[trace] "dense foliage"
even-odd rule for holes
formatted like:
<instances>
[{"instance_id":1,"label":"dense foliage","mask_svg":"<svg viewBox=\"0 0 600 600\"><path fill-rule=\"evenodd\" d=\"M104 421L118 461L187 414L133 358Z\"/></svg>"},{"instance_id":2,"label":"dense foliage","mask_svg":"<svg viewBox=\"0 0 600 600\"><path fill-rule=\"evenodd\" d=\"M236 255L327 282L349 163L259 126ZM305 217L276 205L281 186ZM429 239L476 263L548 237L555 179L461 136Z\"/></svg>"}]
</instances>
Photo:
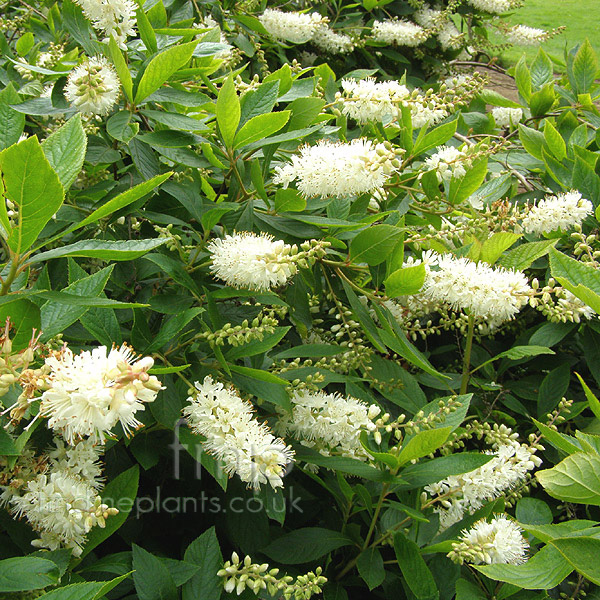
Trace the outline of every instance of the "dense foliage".
<instances>
[{"instance_id":1,"label":"dense foliage","mask_svg":"<svg viewBox=\"0 0 600 600\"><path fill-rule=\"evenodd\" d=\"M596 591L600 493L600 267L599 62L587 40L566 54L566 75L557 79L542 49L531 65L523 59L513 69L519 99L496 93L471 63L487 46L485 27L517 4L509 0L473 0L431 8L420 2L288 3L161 1L139 7L129 0L63 2L5 5L0 68L0 244L0 321L6 325L0 338L0 596L6 598L185 600L227 597L310 598L507 599L577 598ZM451 22L462 44L445 48L440 31ZM337 53L323 51L323 39L351 45ZM427 10L439 13L430 24L415 25ZM399 42L399 25L412 34L413 45Z\"/></svg>"}]
</instances>

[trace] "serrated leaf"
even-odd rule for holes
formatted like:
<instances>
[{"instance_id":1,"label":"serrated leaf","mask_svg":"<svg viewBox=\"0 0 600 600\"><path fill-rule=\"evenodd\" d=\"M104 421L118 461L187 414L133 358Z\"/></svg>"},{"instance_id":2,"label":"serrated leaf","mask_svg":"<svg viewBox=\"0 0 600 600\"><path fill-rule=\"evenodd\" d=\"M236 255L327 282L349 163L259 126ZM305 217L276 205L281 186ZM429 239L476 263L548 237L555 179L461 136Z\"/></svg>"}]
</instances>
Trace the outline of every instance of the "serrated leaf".
<instances>
[{"instance_id":1,"label":"serrated leaf","mask_svg":"<svg viewBox=\"0 0 600 600\"><path fill-rule=\"evenodd\" d=\"M0 153L0 168L3 176L6 196L19 208L17 222L10 233L7 243L13 252L18 255L23 253L32 246L46 224L63 204L64 190L57 175L46 158L36 137L31 137L26 140L10 147Z\"/></svg>"},{"instance_id":2,"label":"serrated leaf","mask_svg":"<svg viewBox=\"0 0 600 600\"><path fill-rule=\"evenodd\" d=\"M232 76L229 76L224 82L218 94L216 106L216 112L217 122L222 139L227 147L232 147L241 116L241 112L240 103L236 91Z\"/></svg>"},{"instance_id":3,"label":"serrated leaf","mask_svg":"<svg viewBox=\"0 0 600 600\"><path fill-rule=\"evenodd\" d=\"M169 78L189 61L199 41L194 41L166 49L152 59L148 64L139 82L135 95L135 102L138 104L160 88Z\"/></svg>"},{"instance_id":4,"label":"serrated leaf","mask_svg":"<svg viewBox=\"0 0 600 600\"><path fill-rule=\"evenodd\" d=\"M558 240L546 240L522 244L510 250L500 259L499 264L505 268L522 271L530 267L534 261L546 255L556 244Z\"/></svg>"},{"instance_id":5,"label":"serrated leaf","mask_svg":"<svg viewBox=\"0 0 600 600\"><path fill-rule=\"evenodd\" d=\"M392 251L403 233L402 229L390 225L380 224L365 229L357 234L352 241L350 245L350 258L355 264L365 263L372 266L382 263Z\"/></svg>"},{"instance_id":6,"label":"serrated leaf","mask_svg":"<svg viewBox=\"0 0 600 600\"><path fill-rule=\"evenodd\" d=\"M138 258L164 244L167 240L163 238L157 238L146 240L119 240L115 241L107 240L84 240L59 248L41 253L33 256L29 262L32 263L68 256L77 257L89 257L103 260L124 261L132 260Z\"/></svg>"}]
</instances>

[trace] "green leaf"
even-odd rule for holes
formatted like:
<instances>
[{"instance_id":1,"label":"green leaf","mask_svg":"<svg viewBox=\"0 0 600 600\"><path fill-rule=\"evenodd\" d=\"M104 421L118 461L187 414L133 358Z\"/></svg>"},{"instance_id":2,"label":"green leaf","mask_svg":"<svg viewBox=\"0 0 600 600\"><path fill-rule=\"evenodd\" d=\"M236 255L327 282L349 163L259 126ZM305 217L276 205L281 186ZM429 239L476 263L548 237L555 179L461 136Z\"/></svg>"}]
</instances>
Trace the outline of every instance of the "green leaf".
<instances>
[{"instance_id":1,"label":"green leaf","mask_svg":"<svg viewBox=\"0 0 600 600\"><path fill-rule=\"evenodd\" d=\"M303 344L278 352L273 358L277 360L292 358L319 358L336 355L346 351L344 347L336 345L326 344Z\"/></svg>"},{"instance_id":2,"label":"green leaf","mask_svg":"<svg viewBox=\"0 0 600 600\"><path fill-rule=\"evenodd\" d=\"M540 499L531 497L522 497L517 503L515 516L519 522L523 524L542 525L552 523L553 518L552 511L546 502Z\"/></svg>"},{"instance_id":3,"label":"green leaf","mask_svg":"<svg viewBox=\"0 0 600 600\"><path fill-rule=\"evenodd\" d=\"M129 102L133 102L133 84L131 74L125 59L113 35L111 35L108 45L108 53L115 67L125 95Z\"/></svg>"},{"instance_id":4,"label":"green leaf","mask_svg":"<svg viewBox=\"0 0 600 600\"><path fill-rule=\"evenodd\" d=\"M100 259L107 261L128 261L138 258L162 245L166 242L166 238L154 238L156 239L138 240L119 240L115 241L107 240L84 240L52 250L47 251L33 256L29 262L32 263L40 262L67 256L76 257L88 257Z\"/></svg>"},{"instance_id":5,"label":"green leaf","mask_svg":"<svg viewBox=\"0 0 600 600\"><path fill-rule=\"evenodd\" d=\"M50 300L41 307L41 319L42 329L44 333L42 339L47 340L78 320L90 307L86 305L76 305L60 304L54 301ZM98 297L103 291L113 269L114 264L91 275L76 281L63 289L63 291L74 296L93 297Z\"/></svg>"},{"instance_id":6,"label":"green leaf","mask_svg":"<svg viewBox=\"0 0 600 600\"><path fill-rule=\"evenodd\" d=\"M299 447L296 451L296 460L298 460L340 472L356 476L371 481L389 481L392 479L388 473L368 464L363 461L355 459L338 456L324 456L317 452L309 448Z\"/></svg>"},{"instance_id":7,"label":"green leaf","mask_svg":"<svg viewBox=\"0 0 600 600\"><path fill-rule=\"evenodd\" d=\"M205 452L202 444L203 438L200 436L191 432L188 428L182 427L175 427L175 431L178 438L181 443L190 456L205 469L206 469L224 491L227 491L228 475L223 465L206 452ZM177 410L174 422L170 422L168 426L172 427L176 424L181 415L180 410Z\"/></svg>"},{"instance_id":8,"label":"green leaf","mask_svg":"<svg viewBox=\"0 0 600 600\"><path fill-rule=\"evenodd\" d=\"M555 246L558 240L546 240L522 244L511 250L501 257L499 264L508 269L513 269L522 271L530 267L533 262L538 259L547 254L551 248Z\"/></svg>"},{"instance_id":9,"label":"green leaf","mask_svg":"<svg viewBox=\"0 0 600 600\"><path fill-rule=\"evenodd\" d=\"M270 372L252 368L239 366L240 365L229 365L232 372L238 373L247 377L252 378L269 383L275 383L275 384L288 386L289 382Z\"/></svg>"},{"instance_id":10,"label":"green leaf","mask_svg":"<svg viewBox=\"0 0 600 600\"><path fill-rule=\"evenodd\" d=\"M538 90L547 84L553 81L554 74L554 70L552 62L548 56L541 47L540 47L534 61L531 66L531 77L533 88Z\"/></svg>"},{"instance_id":11,"label":"green leaf","mask_svg":"<svg viewBox=\"0 0 600 600\"><path fill-rule=\"evenodd\" d=\"M426 266L422 263L412 266L404 267L393 272L384 282L386 295L392 298L407 295L417 294L423 286L426 274Z\"/></svg>"},{"instance_id":12,"label":"green leaf","mask_svg":"<svg viewBox=\"0 0 600 600\"><path fill-rule=\"evenodd\" d=\"M422 137L422 139L417 139L411 153L413 156L417 156L431 149L445 144L456 132L458 122L457 118L451 122L440 125Z\"/></svg>"},{"instance_id":13,"label":"green leaf","mask_svg":"<svg viewBox=\"0 0 600 600\"><path fill-rule=\"evenodd\" d=\"M549 83L540 90L532 94L529 101L529 106L533 117L539 117L544 116L553 105L556 99L556 94L554 90L554 83Z\"/></svg>"},{"instance_id":14,"label":"green leaf","mask_svg":"<svg viewBox=\"0 0 600 600\"><path fill-rule=\"evenodd\" d=\"M0 560L0 592L15 592L35 590L51 585L55 585L59 579L59 573L57 565L53 561L35 557L19 557Z\"/></svg>"},{"instance_id":15,"label":"green leaf","mask_svg":"<svg viewBox=\"0 0 600 600\"><path fill-rule=\"evenodd\" d=\"M441 480L450 476L457 475L470 472L482 466L491 460L493 456L479 453L462 452L456 454L440 457L413 465L406 466L401 473L402 479L401 488L415 489Z\"/></svg>"},{"instance_id":16,"label":"green leaf","mask_svg":"<svg viewBox=\"0 0 600 600\"><path fill-rule=\"evenodd\" d=\"M88 535L87 542L83 550L81 557L85 557L88 553L109 537L123 525L134 505L137 494L139 478L139 467L135 465L109 481L102 493L103 502L112 507L116 507L120 512L116 515L110 516L106 521L106 525L104 528L94 527Z\"/></svg>"},{"instance_id":17,"label":"green leaf","mask_svg":"<svg viewBox=\"0 0 600 600\"><path fill-rule=\"evenodd\" d=\"M226 353L225 356L227 360L236 360L243 357L252 356L265 353L279 343L291 328L288 326L286 327L276 327L274 333L264 336L262 340L254 340L252 341L233 348Z\"/></svg>"},{"instance_id":18,"label":"green leaf","mask_svg":"<svg viewBox=\"0 0 600 600\"><path fill-rule=\"evenodd\" d=\"M106 582L89 582L77 583L61 587L47 592L38 598L48 600L98 600L102 598L122 581L128 577L132 573L126 573L121 576Z\"/></svg>"},{"instance_id":19,"label":"green leaf","mask_svg":"<svg viewBox=\"0 0 600 600\"><path fill-rule=\"evenodd\" d=\"M177 589L169 571L162 560L133 543L132 548L133 555L132 564L134 570L133 577L137 594L139 600L177 600L178 596Z\"/></svg>"},{"instance_id":20,"label":"green leaf","mask_svg":"<svg viewBox=\"0 0 600 600\"><path fill-rule=\"evenodd\" d=\"M8 147L18 142L19 138L23 131L25 123L25 114L19 112L10 107L11 105L20 103L21 99L11 81L0 93L0 150Z\"/></svg>"},{"instance_id":21,"label":"green leaf","mask_svg":"<svg viewBox=\"0 0 600 600\"><path fill-rule=\"evenodd\" d=\"M46 158L36 137L31 137L26 140L10 147L0 153L0 168L4 180L6 196L18 207L18 220L8 239L8 246L17 254L21 254L31 247L44 227L63 203L64 191L58 176Z\"/></svg>"},{"instance_id":22,"label":"green leaf","mask_svg":"<svg viewBox=\"0 0 600 600\"><path fill-rule=\"evenodd\" d=\"M433 367L427 358L405 337L403 333L399 333L395 336L384 330L378 330L378 333L385 345L400 356L431 375L442 378L446 377Z\"/></svg>"},{"instance_id":23,"label":"green leaf","mask_svg":"<svg viewBox=\"0 0 600 600\"><path fill-rule=\"evenodd\" d=\"M369 548L359 555L357 563L358 572L365 582L370 590L372 590L380 585L385 580L385 572L383 560L381 554L377 548L372 547Z\"/></svg>"},{"instance_id":24,"label":"green leaf","mask_svg":"<svg viewBox=\"0 0 600 600\"><path fill-rule=\"evenodd\" d=\"M236 91L232 75L226 79L221 88L218 95L216 105L216 115L219 131L224 144L228 147L232 147L234 140L236 131L240 121L241 113L240 103Z\"/></svg>"},{"instance_id":25,"label":"green leaf","mask_svg":"<svg viewBox=\"0 0 600 600\"><path fill-rule=\"evenodd\" d=\"M51 166L56 172L65 190L69 189L82 169L87 147L87 138L81 123L81 117L78 113L65 124L43 141L41 145L45 155Z\"/></svg>"},{"instance_id":26,"label":"green leaf","mask_svg":"<svg viewBox=\"0 0 600 600\"><path fill-rule=\"evenodd\" d=\"M444 427L442 428L432 429L421 431L408 440L403 446L398 458L401 465L428 455L432 453L445 443L452 431L452 427Z\"/></svg>"},{"instance_id":27,"label":"green leaf","mask_svg":"<svg viewBox=\"0 0 600 600\"><path fill-rule=\"evenodd\" d=\"M524 53L518 62L515 69L515 78L519 93L526 102L529 102L532 92L532 82L531 75L527 66L525 54Z\"/></svg>"},{"instance_id":28,"label":"green leaf","mask_svg":"<svg viewBox=\"0 0 600 600\"><path fill-rule=\"evenodd\" d=\"M176 341L177 337L182 331L198 314L202 313L206 309L199 307L188 309L170 318L161 328L159 332L154 338L149 347L144 350L148 353L153 352L158 350L168 343Z\"/></svg>"},{"instance_id":29,"label":"green leaf","mask_svg":"<svg viewBox=\"0 0 600 600\"><path fill-rule=\"evenodd\" d=\"M575 373L579 380L581 384L589 404L590 408L596 417L596 418L600 420L600 402L583 379L578 373Z\"/></svg>"},{"instance_id":30,"label":"green leaf","mask_svg":"<svg viewBox=\"0 0 600 600\"><path fill-rule=\"evenodd\" d=\"M20 451L17 447L12 437L8 434L4 428L0 428L0 455L7 456L16 456L20 455Z\"/></svg>"},{"instance_id":31,"label":"green leaf","mask_svg":"<svg viewBox=\"0 0 600 600\"><path fill-rule=\"evenodd\" d=\"M82 221L72 228L69 232L102 219L127 206L146 195L154 191L174 173L168 172L156 176L133 187L113 198L94 211Z\"/></svg>"},{"instance_id":32,"label":"green leaf","mask_svg":"<svg viewBox=\"0 0 600 600\"><path fill-rule=\"evenodd\" d=\"M361 231L355 236L350 245L350 259L356 264L365 263L372 266L382 263L394 249L403 232L400 228L384 224L378 224Z\"/></svg>"},{"instance_id":33,"label":"green leaf","mask_svg":"<svg viewBox=\"0 0 600 600\"><path fill-rule=\"evenodd\" d=\"M131 122L133 114L125 109L112 115L106 123L106 130L108 134L116 140L128 143L139 131L139 124L135 122Z\"/></svg>"},{"instance_id":34,"label":"green leaf","mask_svg":"<svg viewBox=\"0 0 600 600\"><path fill-rule=\"evenodd\" d=\"M200 567L200 571L185 583L182 590L183 600L197 600L201 598L205 600L219 600L222 592L221 578L217 575L217 571L221 568L223 560L214 527L211 527L191 543L185 551L184 560Z\"/></svg>"},{"instance_id":35,"label":"green leaf","mask_svg":"<svg viewBox=\"0 0 600 600\"><path fill-rule=\"evenodd\" d=\"M271 542L262 552L277 562L283 564L299 564L309 562L320 558L336 549L346 546L354 545L353 540L337 531L316 527L306 527L297 529Z\"/></svg>"},{"instance_id":36,"label":"green leaf","mask_svg":"<svg viewBox=\"0 0 600 600\"><path fill-rule=\"evenodd\" d=\"M346 282L342 280L342 284L355 316L362 327L365 335L378 351L385 352L385 347L378 334L378 330L371 316L365 306L358 298L352 289Z\"/></svg>"},{"instance_id":37,"label":"green leaf","mask_svg":"<svg viewBox=\"0 0 600 600\"><path fill-rule=\"evenodd\" d=\"M585 578L594 583L600 586L600 574L598 570L598 557L600 554L600 539L582 536L583 537L557 539L551 540L549 543L553 545L578 573L582 574Z\"/></svg>"},{"instance_id":38,"label":"green leaf","mask_svg":"<svg viewBox=\"0 0 600 600\"><path fill-rule=\"evenodd\" d=\"M544 354L556 354L551 349L540 346L528 345L530 346L516 346L495 356L491 361L501 358L506 358L510 360L519 360L523 358L536 356Z\"/></svg>"},{"instance_id":39,"label":"green leaf","mask_svg":"<svg viewBox=\"0 0 600 600\"><path fill-rule=\"evenodd\" d=\"M539 388L537 403L538 407L538 417L543 418L549 413L554 410L569 387L571 369L571 365L567 363L563 363L549 372L544 378Z\"/></svg>"},{"instance_id":40,"label":"green leaf","mask_svg":"<svg viewBox=\"0 0 600 600\"><path fill-rule=\"evenodd\" d=\"M450 182L448 201L452 204L458 204L466 200L477 191L484 181L487 174L487 169L488 159L478 159L471 167L463 177L457 178L453 177Z\"/></svg>"},{"instance_id":41,"label":"green leaf","mask_svg":"<svg viewBox=\"0 0 600 600\"><path fill-rule=\"evenodd\" d=\"M536 426L545 438L555 447L569 454L580 451L582 449L578 444L574 443L575 439L552 429L546 425L534 419L532 419Z\"/></svg>"},{"instance_id":42,"label":"green leaf","mask_svg":"<svg viewBox=\"0 0 600 600\"><path fill-rule=\"evenodd\" d=\"M472 565L473 567L491 579L511 584L521 588L538 590L543 589L552 589L562 582L573 570L572 566L567 562L557 549L551 546L545 546L525 563L519 565L497 564L481 566Z\"/></svg>"},{"instance_id":43,"label":"green leaf","mask_svg":"<svg viewBox=\"0 0 600 600\"><path fill-rule=\"evenodd\" d=\"M396 558L404 579L406 583L417 600L437 600L439 593L434 579L432 574L421 555L420 550L416 543L407 538L403 533L399 532L394 535L394 547Z\"/></svg>"},{"instance_id":44,"label":"green leaf","mask_svg":"<svg viewBox=\"0 0 600 600\"><path fill-rule=\"evenodd\" d=\"M135 103L138 104L162 86L170 77L190 60L199 41L194 41L166 49L152 59L148 64L139 82L135 95Z\"/></svg>"},{"instance_id":45,"label":"green leaf","mask_svg":"<svg viewBox=\"0 0 600 600\"><path fill-rule=\"evenodd\" d=\"M518 125L519 133L519 138L523 146L527 152L537 159L542 160L542 150L545 141L543 133L539 131L521 124Z\"/></svg>"},{"instance_id":46,"label":"green leaf","mask_svg":"<svg viewBox=\"0 0 600 600\"><path fill-rule=\"evenodd\" d=\"M479 259L492 265L499 259L503 252L512 246L521 236L520 234L509 232L496 232L483 243L481 249Z\"/></svg>"},{"instance_id":47,"label":"green leaf","mask_svg":"<svg viewBox=\"0 0 600 600\"><path fill-rule=\"evenodd\" d=\"M485 88L479 94L479 98L483 100L487 104L498 107L515 108L522 108L521 104L517 102L511 100L503 96L497 92L491 89Z\"/></svg>"},{"instance_id":48,"label":"green leaf","mask_svg":"<svg viewBox=\"0 0 600 600\"><path fill-rule=\"evenodd\" d=\"M587 37L577 52L573 61L572 68L567 70L571 86L575 94L582 94L589 93L596 79L600 67L594 50Z\"/></svg>"},{"instance_id":49,"label":"green leaf","mask_svg":"<svg viewBox=\"0 0 600 600\"><path fill-rule=\"evenodd\" d=\"M292 188L281 188L276 191L274 199L276 213L287 212L302 212L306 207L306 200L299 191Z\"/></svg>"},{"instance_id":50,"label":"green leaf","mask_svg":"<svg viewBox=\"0 0 600 600\"><path fill-rule=\"evenodd\" d=\"M563 138L549 120L545 121L543 134L547 147L557 160L562 161L566 156L566 144Z\"/></svg>"},{"instance_id":51,"label":"green leaf","mask_svg":"<svg viewBox=\"0 0 600 600\"><path fill-rule=\"evenodd\" d=\"M19 56L26 56L33 47L35 43L35 38L31 32L27 32L20 36L16 43L16 49Z\"/></svg>"},{"instance_id":52,"label":"green leaf","mask_svg":"<svg viewBox=\"0 0 600 600\"><path fill-rule=\"evenodd\" d=\"M13 327L12 342L13 351L21 350L27 346L32 337L32 331L34 328L39 330L41 325L40 314L40 310L37 305L30 301L25 299L18 299L13 302L7 303L0 306L0 323L4 324L9 316Z\"/></svg>"},{"instance_id":53,"label":"green leaf","mask_svg":"<svg viewBox=\"0 0 600 600\"><path fill-rule=\"evenodd\" d=\"M574 286L581 284L597 294L600 294L600 277L598 277L598 271L592 267L580 261L573 259L552 248L549 253L551 270L553 278L564 278Z\"/></svg>"},{"instance_id":54,"label":"green leaf","mask_svg":"<svg viewBox=\"0 0 600 600\"><path fill-rule=\"evenodd\" d=\"M277 132L288 122L291 112L288 110L277 112L258 115L252 118L243 125L234 137L233 144L234 148L240 148L269 136Z\"/></svg>"},{"instance_id":55,"label":"green leaf","mask_svg":"<svg viewBox=\"0 0 600 600\"><path fill-rule=\"evenodd\" d=\"M600 506L600 456L592 453L577 452L569 456L552 468L536 472L536 477L550 496L569 502L595 505Z\"/></svg>"}]
</instances>

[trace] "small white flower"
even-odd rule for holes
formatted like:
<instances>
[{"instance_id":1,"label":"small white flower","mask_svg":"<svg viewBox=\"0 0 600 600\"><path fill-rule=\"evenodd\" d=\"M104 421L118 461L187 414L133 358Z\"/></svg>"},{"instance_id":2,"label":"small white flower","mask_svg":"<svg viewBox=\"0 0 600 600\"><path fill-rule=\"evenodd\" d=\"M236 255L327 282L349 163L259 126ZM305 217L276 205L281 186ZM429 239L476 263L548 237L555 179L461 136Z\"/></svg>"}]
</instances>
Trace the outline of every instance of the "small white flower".
<instances>
[{"instance_id":1,"label":"small white flower","mask_svg":"<svg viewBox=\"0 0 600 600\"><path fill-rule=\"evenodd\" d=\"M519 6L519 0L468 0L469 3L475 8L484 12L495 14L503 14Z\"/></svg>"},{"instance_id":2,"label":"small white flower","mask_svg":"<svg viewBox=\"0 0 600 600\"><path fill-rule=\"evenodd\" d=\"M453 550L447 555L459 564L465 562L473 564L507 564L518 565L526 562L529 544L523 536L521 527L512 520L503 515L496 516L489 522L484 519L478 520L469 530L463 530L458 542L453 543Z\"/></svg>"},{"instance_id":3,"label":"small white flower","mask_svg":"<svg viewBox=\"0 0 600 600\"><path fill-rule=\"evenodd\" d=\"M543 29L529 27L524 25L516 25L506 30L505 33L508 41L512 44L524 46L536 46L550 38L552 34Z\"/></svg>"},{"instance_id":4,"label":"small white flower","mask_svg":"<svg viewBox=\"0 0 600 600\"><path fill-rule=\"evenodd\" d=\"M283 434L291 433L306 445L315 447L324 455L336 454L365 461L369 457L360 441L360 435L363 431L372 432L376 429L373 419L379 414L380 410L376 405L369 405L352 397L345 397L335 394L328 394L321 392L296 391L291 399L293 409L291 414L286 413L281 415L276 429Z\"/></svg>"},{"instance_id":5,"label":"small white flower","mask_svg":"<svg viewBox=\"0 0 600 600\"><path fill-rule=\"evenodd\" d=\"M440 529L443 530L462 519L465 514L472 514L486 503L498 497L526 478L529 472L541 464L541 460L534 454L535 450L524 444L512 440L506 443L497 445L496 449L485 453L495 455L491 460L479 468L467 473L456 476L450 476L436 483L428 485L424 488L431 496L444 495L446 499L441 502L442 508L437 509L440 519Z\"/></svg>"},{"instance_id":6,"label":"small white flower","mask_svg":"<svg viewBox=\"0 0 600 600\"><path fill-rule=\"evenodd\" d=\"M523 111L521 108L499 107L494 107L491 111L497 127L502 128L516 127L523 117Z\"/></svg>"},{"instance_id":7,"label":"small white flower","mask_svg":"<svg viewBox=\"0 0 600 600\"><path fill-rule=\"evenodd\" d=\"M286 187L293 181L297 181L297 186L304 196L343 197L374 191L382 187L391 175L396 171L398 164L395 153L383 144L375 144L370 140L358 139L348 143L322 141L314 146L303 146L299 153L292 156L292 163L275 169L274 183Z\"/></svg>"},{"instance_id":8,"label":"small white flower","mask_svg":"<svg viewBox=\"0 0 600 600\"><path fill-rule=\"evenodd\" d=\"M459 31L454 23L449 19L441 28L437 34L438 40L443 50L458 50L463 47L465 40L465 35Z\"/></svg>"},{"instance_id":9,"label":"small white flower","mask_svg":"<svg viewBox=\"0 0 600 600\"><path fill-rule=\"evenodd\" d=\"M116 71L103 57L95 57L89 59L71 71L68 77L64 92L67 100L81 112L88 115L107 115L118 100L120 84Z\"/></svg>"},{"instance_id":10,"label":"small white flower","mask_svg":"<svg viewBox=\"0 0 600 600\"><path fill-rule=\"evenodd\" d=\"M105 36L103 41L108 42L112 35L122 49L126 49L125 43L128 37L135 35L136 15L137 4L132 0L75 0L81 7L86 17L91 21L94 28L102 32Z\"/></svg>"},{"instance_id":11,"label":"small white flower","mask_svg":"<svg viewBox=\"0 0 600 600\"><path fill-rule=\"evenodd\" d=\"M437 257L437 269L430 269L426 276L421 294L429 300L446 304L457 310L464 310L477 318L501 322L512 319L529 300L531 289L524 274L514 270L508 270L501 267L492 267L484 263L476 263L466 258L457 258L450 254L444 254Z\"/></svg>"},{"instance_id":12,"label":"small white flower","mask_svg":"<svg viewBox=\"0 0 600 600\"><path fill-rule=\"evenodd\" d=\"M319 28L327 20L317 13L284 12L276 9L271 9L267 8L258 18L270 35L277 39L298 44L306 43L311 40L313 36Z\"/></svg>"},{"instance_id":13,"label":"small white flower","mask_svg":"<svg viewBox=\"0 0 600 600\"><path fill-rule=\"evenodd\" d=\"M372 121L386 121L399 118L401 114L401 103L410 93L409 89L404 85L396 81L386 81L378 83L374 78L367 78L363 80L346 79L341 82L343 93L338 96L341 103L341 109L343 114L361 123Z\"/></svg>"},{"instance_id":14,"label":"small white flower","mask_svg":"<svg viewBox=\"0 0 600 600\"><path fill-rule=\"evenodd\" d=\"M437 148L437 152L425 160L425 166L427 170L435 170L439 181L450 181L453 177L458 178L466 176L466 170L469 166L469 159L466 153L455 147L442 146Z\"/></svg>"},{"instance_id":15,"label":"small white flower","mask_svg":"<svg viewBox=\"0 0 600 600\"><path fill-rule=\"evenodd\" d=\"M108 351L104 345L76 356L66 346L61 352L46 359L46 365L50 367L49 388L41 397L40 416L49 417L48 426L61 434L71 446L78 440L90 436L93 442L103 442L116 424L120 422L126 434L142 425L135 417L136 412L144 409L144 403L153 402L161 386L156 377L148 375L147 371L153 366L153 359L149 356L136 361L132 349L125 345Z\"/></svg>"},{"instance_id":16,"label":"small white flower","mask_svg":"<svg viewBox=\"0 0 600 600\"><path fill-rule=\"evenodd\" d=\"M283 285L297 273L297 267L294 261L292 246L285 244L282 240L273 241L273 237L263 232L260 236L250 232L231 234L222 239L218 238L213 240L207 248L212 255L211 271L220 279L224 280L228 285L260 291L264 291Z\"/></svg>"},{"instance_id":17,"label":"small white flower","mask_svg":"<svg viewBox=\"0 0 600 600\"><path fill-rule=\"evenodd\" d=\"M208 375L201 384L196 381L194 393L187 400L190 404L182 411L193 431L204 436L206 440L203 444L210 453L223 462L228 475L236 473L243 482L256 489L267 482L274 488L283 486L282 478L289 463L293 462L294 451L280 438L273 436L268 427L254 418L251 404L242 400L233 388L227 389L219 382L215 382Z\"/></svg>"},{"instance_id":18,"label":"small white flower","mask_svg":"<svg viewBox=\"0 0 600 600\"><path fill-rule=\"evenodd\" d=\"M349 53L353 51L355 46L351 38L347 35L338 33L329 28L326 24L321 24L315 31L311 39L312 43L330 54L338 54Z\"/></svg>"},{"instance_id":19,"label":"small white flower","mask_svg":"<svg viewBox=\"0 0 600 600\"><path fill-rule=\"evenodd\" d=\"M527 233L539 235L560 230L566 231L582 223L593 211L594 207L590 201L582 198L582 194L577 191L572 191L556 196L548 196L532 206L522 222L523 227Z\"/></svg>"},{"instance_id":20,"label":"small white flower","mask_svg":"<svg viewBox=\"0 0 600 600\"><path fill-rule=\"evenodd\" d=\"M375 21L372 30L372 36L375 41L402 46L416 47L425 41L428 36L427 32L421 26L405 20L391 19L383 21Z\"/></svg>"}]
</instances>

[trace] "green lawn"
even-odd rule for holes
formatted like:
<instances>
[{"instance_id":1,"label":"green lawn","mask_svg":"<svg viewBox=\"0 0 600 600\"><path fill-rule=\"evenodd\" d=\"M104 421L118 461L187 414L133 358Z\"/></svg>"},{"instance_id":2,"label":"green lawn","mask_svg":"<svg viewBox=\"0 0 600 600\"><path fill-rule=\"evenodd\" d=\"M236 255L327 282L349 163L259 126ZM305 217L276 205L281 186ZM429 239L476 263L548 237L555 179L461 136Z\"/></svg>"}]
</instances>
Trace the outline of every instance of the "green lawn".
<instances>
[{"instance_id":1,"label":"green lawn","mask_svg":"<svg viewBox=\"0 0 600 600\"><path fill-rule=\"evenodd\" d=\"M569 48L581 42L587 37L600 56L600 0L525 0L525 5L511 16L509 22L513 24L521 24L549 30L562 25L566 26L566 32L542 44L542 48L562 63L565 45ZM525 51L529 59L533 58L537 52L537 47L514 47L504 53L503 58L506 63L515 63Z\"/></svg>"}]
</instances>

